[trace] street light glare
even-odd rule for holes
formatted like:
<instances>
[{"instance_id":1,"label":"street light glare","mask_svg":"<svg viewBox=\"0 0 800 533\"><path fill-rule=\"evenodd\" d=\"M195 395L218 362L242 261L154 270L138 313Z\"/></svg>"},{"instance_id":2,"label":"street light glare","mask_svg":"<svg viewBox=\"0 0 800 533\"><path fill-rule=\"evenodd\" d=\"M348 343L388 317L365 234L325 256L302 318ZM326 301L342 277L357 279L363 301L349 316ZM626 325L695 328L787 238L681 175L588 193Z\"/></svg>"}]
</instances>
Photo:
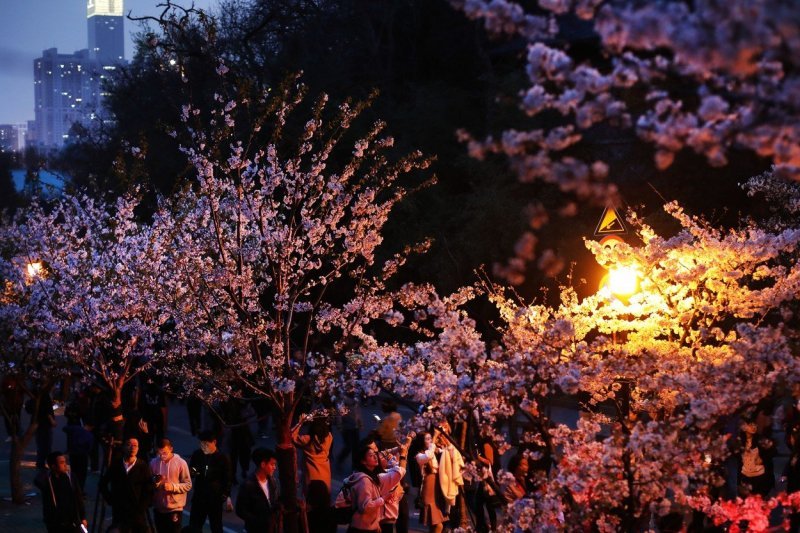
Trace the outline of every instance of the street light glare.
<instances>
[{"instance_id":1,"label":"street light glare","mask_svg":"<svg viewBox=\"0 0 800 533\"><path fill-rule=\"evenodd\" d=\"M29 277L35 277L41 274L42 268L42 264L39 262L32 262L27 264L27 273Z\"/></svg>"},{"instance_id":2,"label":"street light glare","mask_svg":"<svg viewBox=\"0 0 800 533\"><path fill-rule=\"evenodd\" d=\"M637 291L638 283L638 273L635 267L629 266L616 266L609 269L607 280L607 285L611 293L618 297L628 297L632 295Z\"/></svg>"}]
</instances>

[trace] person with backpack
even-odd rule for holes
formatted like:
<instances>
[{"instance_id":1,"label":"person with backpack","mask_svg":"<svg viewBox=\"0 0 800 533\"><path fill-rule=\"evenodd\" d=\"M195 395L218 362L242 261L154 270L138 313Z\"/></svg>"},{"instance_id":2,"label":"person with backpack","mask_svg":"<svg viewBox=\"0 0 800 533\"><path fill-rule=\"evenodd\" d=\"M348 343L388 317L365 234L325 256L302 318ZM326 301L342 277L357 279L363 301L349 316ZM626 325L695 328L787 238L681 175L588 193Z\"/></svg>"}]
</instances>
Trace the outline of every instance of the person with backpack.
<instances>
[{"instance_id":1,"label":"person with backpack","mask_svg":"<svg viewBox=\"0 0 800 533\"><path fill-rule=\"evenodd\" d=\"M386 501L405 475L405 463L407 456L405 450L400 456L400 461L391 460L385 473L380 473L378 451L372 447L364 447L357 453L358 466L353 474L344 480L344 487L349 487L349 496L352 512L348 533L379 533L381 529L381 521L384 517ZM337 496L337 508L341 508L340 500Z\"/></svg>"}]
</instances>

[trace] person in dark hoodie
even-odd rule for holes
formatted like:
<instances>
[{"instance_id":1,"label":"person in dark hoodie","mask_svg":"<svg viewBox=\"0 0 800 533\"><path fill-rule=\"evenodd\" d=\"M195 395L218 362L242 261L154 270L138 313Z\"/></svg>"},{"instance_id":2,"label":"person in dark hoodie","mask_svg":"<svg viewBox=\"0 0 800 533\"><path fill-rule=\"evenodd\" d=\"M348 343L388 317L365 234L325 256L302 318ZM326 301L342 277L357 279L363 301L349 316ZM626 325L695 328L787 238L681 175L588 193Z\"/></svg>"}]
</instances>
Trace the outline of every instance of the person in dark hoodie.
<instances>
[{"instance_id":1,"label":"person in dark hoodie","mask_svg":"<svg viewBox=\"0 0 800 533\"><path fill-rule=\"evenodd\" d=\"M88 524L86 519L82 492L76 481L70 476L65 455L58 450L49 454L46 459L47 469L40 472L33 483L40 489L42 495L43 513L44 520L48 533L77 533L81 531L81 526L86 527Z\"/></svg>"},{"instance_id":2,"label":"person in dark hoodie","mask_svg":"<svg viewBox=\"0 0 800 533\"><path fill-rule=\"evenodd\" d=\"M256 469L255 473L244 481L238 493L235 508L236 514L245 521L245 527L248 532L266 533L277 533L280 529L280 489L274 474L277 467L277 460L273 451L265 448L256 448L252 453L252 459Z\"/></svg>"},{"instance_id":3,"label":"person in dark hoodie","mask_svg":"<svg viewBox=\"0 0 800 533\"><path fill-rule=\"evenodd\" d=\"M189 521L189 527L192 532L200 533L207 518L212 533L222 533L223 529L222 520L223 507L230 495L232 482L232 472L230 459L217 448L217 438L213 431L206 430L199 433L200 448L194 452L189 461L189 469L192 477L194 490Z\"/></svg>"},{"instance_id":4,"label":"person in dark hoodie","mask_svg":"<svg viewBox=\"0 0 800 533\"><path fill-rule=\"evenodd\" d=\"M137 457L138 451L138 441L134 438L124 439L122 458L113 459L106 473L100 480L100 491L106 501L112 508L112 529L116 529L120 533L146 533L150 531L148 524L147 514L155 488L149 466L146 462Z\"/></svg>"},{"instance_id":5,"label":"person in dark hoodie","mask_svg":"<svg viewBox=\"0 0 800 533\"><path fill-rule=\"evenodd\" d=\"M90 455L94 442L94 436L91 431L91 427L84 427L81 422L79 417L68 419L68 423L63 429L67 437L67 448L72 474L81 489L84 490L89 464Z\"/></svg>"}]
</instances>

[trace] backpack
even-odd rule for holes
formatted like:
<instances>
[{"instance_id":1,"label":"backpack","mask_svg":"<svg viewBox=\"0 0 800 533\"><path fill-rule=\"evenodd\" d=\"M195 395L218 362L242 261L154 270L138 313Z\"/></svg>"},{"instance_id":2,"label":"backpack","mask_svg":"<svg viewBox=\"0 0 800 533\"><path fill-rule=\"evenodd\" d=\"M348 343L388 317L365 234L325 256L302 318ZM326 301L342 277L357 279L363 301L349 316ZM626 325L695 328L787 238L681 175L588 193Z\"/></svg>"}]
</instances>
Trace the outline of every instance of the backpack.
<instances>
[{"instance_id":1,"label":"backpack","mask_svg":"<svg viewBox=\"0 0 800 533\"><path fill-rule=\"evenodd\" d=\"M351 523L352 517L355 511L355 508L352 496L352 488L358 480L356 479L347 478L337 494L335 499L333 512L336 524L340 524L347 525Z\"/></svg>"}]
</instances>

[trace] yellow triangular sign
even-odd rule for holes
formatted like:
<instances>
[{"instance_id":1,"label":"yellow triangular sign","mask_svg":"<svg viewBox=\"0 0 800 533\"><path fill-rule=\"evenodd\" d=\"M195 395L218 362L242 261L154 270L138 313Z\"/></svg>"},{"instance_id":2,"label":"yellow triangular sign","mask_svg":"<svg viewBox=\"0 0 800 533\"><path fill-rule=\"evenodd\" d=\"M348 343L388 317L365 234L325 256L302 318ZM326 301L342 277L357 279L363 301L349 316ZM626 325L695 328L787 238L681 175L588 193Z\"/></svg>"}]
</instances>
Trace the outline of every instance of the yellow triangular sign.
<instances>
[{"instance_id":1,"label":"yellow triangular sign","mask_svg":"<svg viewBox=\"0 0 800 533\"><path fill-rule=\"evenodd\" d=\"M601 236L619 234L626 234L627 230L623 221L623 218L615 208L611 207L606 207L604 210L600 220L595 231L595 236Z\"/></svg>"}]
</instances>

